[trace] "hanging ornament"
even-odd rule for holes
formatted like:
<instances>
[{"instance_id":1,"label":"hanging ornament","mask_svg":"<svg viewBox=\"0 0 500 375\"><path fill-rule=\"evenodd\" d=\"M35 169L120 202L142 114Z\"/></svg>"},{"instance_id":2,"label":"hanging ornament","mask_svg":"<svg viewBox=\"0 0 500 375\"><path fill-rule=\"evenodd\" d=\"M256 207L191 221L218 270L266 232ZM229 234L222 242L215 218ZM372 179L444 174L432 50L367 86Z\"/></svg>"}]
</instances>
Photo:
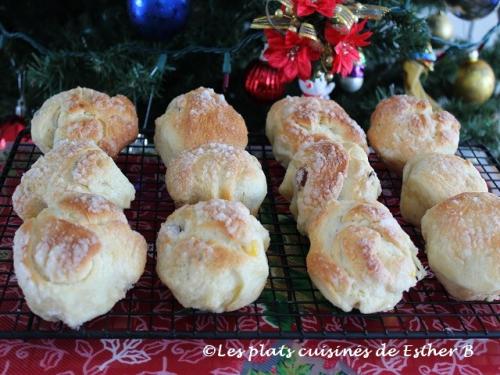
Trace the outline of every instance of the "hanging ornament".
<instances>
[{"instance_id":1,"label":"hanging ornament","mask_svg":"<svg viewBox=\"0 0 500 375\"><path fill-rule=\"evenodd\" d=\"M408 60L403 63L404 81L405 92L409 95L429 101L433 108L438 110L441 108L436 101L425 92L420 79L423 74L428 74L428 72L433 70L435 61L437 59L430 44L424 52L413 53L413 60Z\"/></svg>"},{"instance_id":2,"label":"hanging ornament","mask_svg":"<svg viewBox=\"0 0 500 375\"><path fill-rule=\"evenodd\" d=\"M18 69L16 73L17 75L17 81L19 93L19 97L16 104L15 111L15 115L11 117L4 122L0 124L0 152L3 153L7 151L9 147L16 139L18 135L26 126L25 116L26 116L27 109L25 97L25 79L26 75L24 70ZM27 137L22 139L23 142L28 141Z\"/></svg>"},{"instance_id":3,"label":"hanging ornament","mask_svg":"<svg viewBox=\"0 0 500 375\"><path fill-rule=\"evenodd\" d=\"M269 6L272 0L266 0L266 15L254 19L250 27L254 29L263 29L269 46L265 56L270 66L281 70L285 82L289 82L297 78L306 81L310 79L312 70L312 63L321 59L321 67L326 75L327 81L335 74L346 76L353 70L353 66L359 59L359 53L357 48L369 45L369 39L372 33L363 30L368 20L379 20L391 9L377 5L368 5L350 1L338 0L274 0L282 5L273 14ZM330 62L326 63L327 58Z\"/></svg>"},{"instance_id":4,"label":"hanging ornament","mask_svg":"<svg viewBox=\"0 0 500 375\"><path fill-rule=\"evenodd\" d=\"M247 93L251 96L262 101L274 101L284 96L285 88L285 84L281 73L279 69L271 67L266 61L259 59L250 64L245 77L245 88Z\"/></svg>"},{"instance_id":5,"label":"hanging ornament","mask_svg":"<svg viewBox=\"0 0 500 375\"><path fill-rule=\"evenodd\" d=\"M500 0L445 0L448 7L453 14L458 17L467 20L472 20L482 18L486 16L493 11L500 1Z\"/></svg>"},{"instance_id":6,"label":"hanging ornament","mask_svg":"<svg viewBox=\"0 0 500 375\"><path fill-rule=\"evenodd\" d=\"M452 23L448 16L444 12L440 12L435 14L428 18L427 21L432 33L432 35L440 38L446 40L450 40L453 36L454 32Z\"/></svg>"},{"instance_id":7,"label":"hanging ornament","mask_svg":"<svg viewBox=\"0 0 500 375\"><path fill-rule=\"evenodd\" d=\"M230 76L231 72L231 55L228 51L224 53L223 66L222 70L223 72L223 80L222 89L223 93L226 93L229 87Z\"/></svg>"},{"instance_id":8,"label":"hanging ornament","mask_svg":"<svg viewBox=\"0 0 500 375\"><path fill-rule=\"evenodd\" d=\"M16 116L23 118L25 117L27 109L25 97L25 79L26 75L24 71L18 71L17 74L17 80L19 93L19 97L16 104L15 111Z\"/></svg>"},{"instance_id":9,"label":"hanging ornament","mask_svg":"<svg viewBox=\"0 0 500 375\"><path fill-rule=\"evenodd\" d=\"M16 139L19 133L26 128L24 120L25 119L18 116L13 116L4 122L0 124L0 152L7 150L9 145L11 145ZM23 142L27 142L28 140L26 137L21 140Z\"/></svg>"},{"instance_id":10,"label":"hanging ornament","mask_svg":"<svg viewBox=\"0 0 500 375\"><path fill-rule=\"evenodd\" d=\"M390 9L383 6L357 3L341 4L344 1L330 0L276 0L283 6L272 15L270 14L268 5L272 0L266 0L266 15L254 19L251 25L252 29L265 29L288 30L292 27L298 29L300 36L318 40L318 34L314 24L307 22L303 22L297 18L301 18L319 15L323 16L328 22L333 21L338 32L347 32L361 19L380 20Z\"/></svg>"},{"instance_id":11,"label":"hanging ornament","mask_svg":"<svg viewBox=\"0 0 500 375\"><path fill-rule=\"evenodd\" d=\"M189 6L190 0L127 0L129 18L140 34L147 38L157 40L166 40L177 32L185 25L189 11Z\"/></svg>"},{"instance_id":12,"label":"hanging ornament","mask_svg":"<svg viewBox=\"0 0 500 375\"><path fill-rule=\"evenodd\" d=\"M360 60L354 64L352 71L345 77L339 76L339 83L342 89L348 92L352 93L358 91L362 86L364 82L364 75L365 69L366 59L363 53L359 52L360 56Z\"/></svg>"},{"instance_id":13,"label":"hanging ornament","mask_svg":"<svg viewBox=\"0 0 500 375\"><path fill-rule=\"evenodd\" d=\"M456 94L464 100L468 102L480 104L488 100L493 94L495 86L495 75L493 70L489 64L486 61L479 59L477 51L473 51L469 56L468 60L459 67L457 78L455 84Z\"/></svg>"},{"instance_id":14,"label":"hanging ornament","mask_svg":"<svg viewBox=\"0 0 500 375\"><path fill-rule=\"evenodd\" d=\"M304 96L323 98L324 99L328 99L330 94L335 87L335 83L327 80L324 73L320 71L315 75L314 79L304 80L299 79L299 86Z\"/></svg>"}]
</instances>

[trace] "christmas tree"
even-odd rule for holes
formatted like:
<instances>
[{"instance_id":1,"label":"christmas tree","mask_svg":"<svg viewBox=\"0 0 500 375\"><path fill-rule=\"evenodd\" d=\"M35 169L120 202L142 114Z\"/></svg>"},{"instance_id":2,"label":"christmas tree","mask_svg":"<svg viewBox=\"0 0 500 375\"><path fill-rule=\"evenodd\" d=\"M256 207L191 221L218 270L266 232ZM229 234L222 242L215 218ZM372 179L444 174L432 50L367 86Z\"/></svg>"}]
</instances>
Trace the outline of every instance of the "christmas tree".
<instances>
[{"instance_id":1,"label":"christmas tree","mask_svg":"<svg viewBox=\"0 0 500 375\"><path fill-rule=\"evenodd\" d=\"M138 6L136 1L113 0L60 2L51 0L41 3L31 0L21 1L5 0L0 7L0 81L2 88L0 99L0 118L13 114L21 96L25 99L27 120L46 98L56 93L80 85L113 94L120 93L130 97L138 107L143 118L151 101L150 119L160 114L173 97L202 85L221 91L226 88L226 97L245 118L252 131L262 131L269 102L263 103L252 98L245 89L244 81L248 66L261 54L265 39L262 31L249 28L252 20L264 14L269 5L265 0L235 1L212 0L201 2L174 1L169 3L182 3L190 9L186 19L171 19L186 24L178 30L162 30L156 18L134 20L126 6ZM364 29L372 33L369 46L362 48L366 59L362 88L353 93L336 88L330 96L366 129L369 124L369 117L379 100L394 94L404 93L409 81L405 63L412 60L425 67L425 57L432 42L438 58L432 72L427 66L417 78L425 91L440 105L454 114L462 124L462 140L469 139L486 144L496 155L500 155L499 94L495 93L486 101L474 103L461 97L457 85L457 78L471 50L480 49L479 58L492 66L495 76L499 77L500 42L485 46L481 43L473 45L464 41L440 40L432 32L425 15L436 14L439 10L450 9L460 1L387 1L363 1L362 4L386 6L389 11L379 19L369 19ZM296 80L291 80L286 87L286 94L300 94ZM272 6L271 13L283 5L278 2ZM485 37L484 41L497 32L498 28Z\"/></svg>"}]
</instances>

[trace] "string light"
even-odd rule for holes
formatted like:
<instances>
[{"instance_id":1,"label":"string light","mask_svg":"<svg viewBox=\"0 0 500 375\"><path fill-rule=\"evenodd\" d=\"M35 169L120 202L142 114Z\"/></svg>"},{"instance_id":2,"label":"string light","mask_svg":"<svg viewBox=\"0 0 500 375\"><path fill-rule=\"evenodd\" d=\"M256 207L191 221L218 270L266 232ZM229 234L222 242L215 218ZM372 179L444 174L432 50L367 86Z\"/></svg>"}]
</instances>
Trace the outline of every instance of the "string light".
<instances>
[{"instance_id":1,"label":"string light","mask_svg":"<svg viewBox=\"0 0 500 375\"><path fill-rule=\"evenodd\" d=\"M212 54L234 54L246 47L250 43L255 40L261 38L262 33L258 32L254 32L246 36L233 46L227 47L188 46L177 50L171 50L158 47L144 46L131 43L125 43L121 45L123 51L134 53L151 54L165 54L169 56L169 60L177 60L189 54L203 53ZM4 37L4 41L10 39L19 39L31 45L31 47L41 54L48 54L52 52L44 46L25 33L19 32L8 32L0 21L0 37ZM57 50L59 55L71 57L76 57L95 56L96 51L83 51Z\"/></svg>"},{"instance_id":2,"label":"string light","mask_svg":"<svg viewBox=\"0 0 500 375\"><path fill-rule=\"evenodd\" d=\"M165 67L167 55L169 61L176 61L190 54L210 54L223 55L222 74L223 72L223 87L225 91L229 83L229 75L231 71L231 56L244 49L247 45L256 40L262 38L262 32L254 32L241 39L238 43L228 47L211 47L194 45L175 50L149 46L145 46L132 43L124 43L120 45L120 49L125 52L138 53L148 55L154 54L160 56L150 75L151 77L158 73L163 73ZM92 51L84 51L62 50L52 51L25 33L19 32L8 32L0 21L0 50L7 40L13 40L18 39L28 44L41 55L46 55L55 52L60 56L65 57L90 57L94 58L98 52Z\"/></svg>"},{"instance_id":3,"label":"string light","mask_svg":"<svg viewBox=\"0 0 500 375\"><path fill-rule=\"evenodd\" d=\"M431 41L436 42L443 46L447 46L446 47L440 56L441 59L445 54L452 52L454 50L466 50L481 49L490 39L496 32L500 30L500 21L488 31L479 41L475 42L456 42L448 40L443 39L436 36L431 36ZM396 7L390 8L390 13L398 14L399 13L405 12L409 9L409 4L407 4L402 7Z\"/></svg>"}]
</instances>

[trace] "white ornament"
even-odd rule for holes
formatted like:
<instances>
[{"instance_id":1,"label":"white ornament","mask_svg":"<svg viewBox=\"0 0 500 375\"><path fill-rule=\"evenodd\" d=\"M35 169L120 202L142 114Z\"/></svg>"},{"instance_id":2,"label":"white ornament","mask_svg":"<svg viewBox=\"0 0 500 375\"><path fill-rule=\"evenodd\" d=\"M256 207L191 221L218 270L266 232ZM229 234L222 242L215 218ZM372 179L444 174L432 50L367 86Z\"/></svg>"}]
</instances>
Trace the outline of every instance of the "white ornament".
<instances>
[{"instance_id":1,"label":"white ornament","mask_svg":"<svg viewBox=\"0 0 500 375\"><path fill-rule=\"evenodd\" d=\"M303 80L299 79L299 86L303 93L303 96L308 96L317 97L325 99L328 99L330 94L335 88L335 83L333 82L328 83L325 77L324 73L320 73L312 80Z\"/></svg>"},{"instance_id":2,"label":"white ornament","mask_svg":"<svg viewBox=\"0 0 500 375\"><path fill-rule=\"evenodd\" d=\"M340 77L340 78L339 82L342 89L348 92L352 93L358 91L362 86L364 82L364 78L362 77Z\"/></svg>"}]
</instances>

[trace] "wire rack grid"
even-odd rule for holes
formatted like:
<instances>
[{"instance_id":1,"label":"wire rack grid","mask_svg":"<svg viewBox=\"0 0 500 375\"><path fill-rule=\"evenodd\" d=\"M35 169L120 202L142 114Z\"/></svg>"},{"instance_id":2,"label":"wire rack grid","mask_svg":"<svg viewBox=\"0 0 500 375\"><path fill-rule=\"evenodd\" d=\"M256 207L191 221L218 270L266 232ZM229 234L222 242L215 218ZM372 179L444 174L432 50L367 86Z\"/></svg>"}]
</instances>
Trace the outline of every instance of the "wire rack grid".
<instances>
[{"instance_id":1,"label":"wire rack grid","mask_svg":"<svg viewBox=\"0 0 500 375\"><path fill-rule=\"evenodd\" d=\"M87 323L78 330L73 330L60 323L46 322L30 312L16 281L12 261L12 244L15 231L22 223L12 210L11 196L22 175L41 154L33 144L20 142L22 133L15 143L0 178L0 338L231 338L250 339L256 338L323 339L416 338L471 338L500 337L500 302L459 302L450 297L439 282L431 275L404 294L403 299L392 311L365 315L356 310L346 313L336 308L323 298L306 273L305 259L309 245L307 238L300 236L288 209L288 202L277 193L285 171L275 160L264 136L252 134L248 150L260 160L268 181L268 194L257 217L270 232L271 243L267 253L270 269L268 282L260 298L254 303L238 311L218 314L183 308L159 280L155 272L155 240L161 224L175 207L166 190L164 180L165 168L151 145L143 140L128 147L117 159L117 164L137 189L136 198L126 214L133 229L139 231L146 239L149 245L147 266L142 278L110 312ZM420 250L419 258L427 265L421 237L417 230L403 221L399 213L400 178L387 170L375 154L370 154L370 161L377 173L383 189L380 201L388 207ZM472 161L487 182L491 192L500 195L500 173L498 164L487 150L480 145L464 144L458 150L459 155Z\"/></svg>"}]
</instances>

